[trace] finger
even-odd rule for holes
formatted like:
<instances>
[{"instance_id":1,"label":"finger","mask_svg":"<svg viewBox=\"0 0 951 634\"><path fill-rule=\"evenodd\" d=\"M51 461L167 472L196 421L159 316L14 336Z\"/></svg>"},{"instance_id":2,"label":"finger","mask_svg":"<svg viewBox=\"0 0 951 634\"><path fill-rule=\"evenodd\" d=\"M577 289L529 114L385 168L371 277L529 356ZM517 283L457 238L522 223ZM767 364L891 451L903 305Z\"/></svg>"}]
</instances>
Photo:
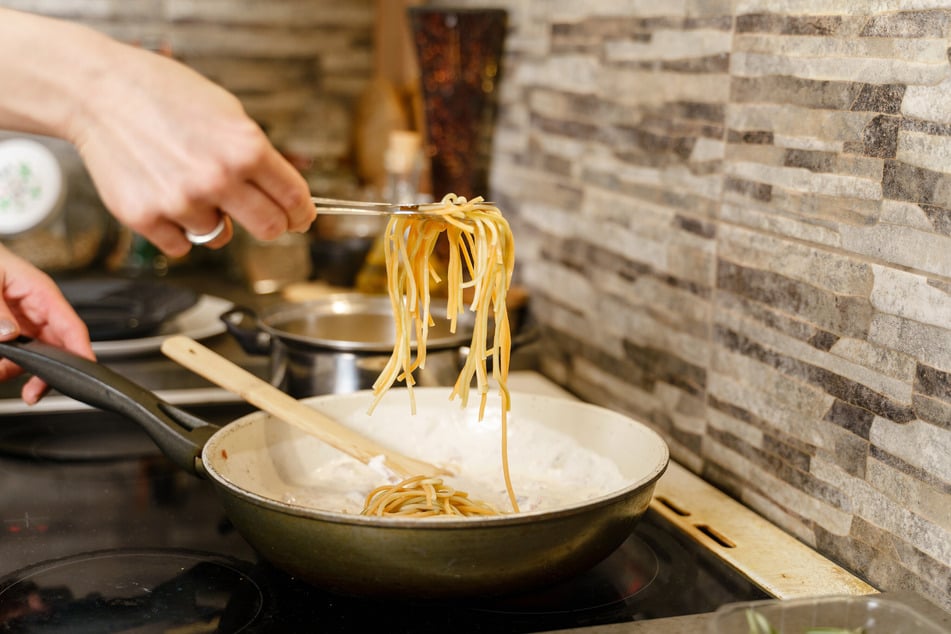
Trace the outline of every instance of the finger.
<instances>
[{"instance_id":1,"label":"finger","mask_svg":"<svg viewBox=\"0 0 951 634\"><path fill-rule=\"evenodd\" d=\"M221 211L215 206L208 206L207 209L202 209L193 207L187 208L182 212L176 213L174 217L181 225L182 230L186 233L186 237L190 236L199 238L213 233L218 235L222 229L220 224L223 220ZM200 239L191 244L204 243Z\"/></svg>"},{"instance_id":2,"label":"finger","mask_svg":"<svg viewBox=\"0 0 951 634\"><path fill-rule=\"evenodd\" d=\"M35 405L49 391L49 387L43 380L35 376L26 381L21 390L21 397L24 402L29 405Z\"/></svg>"},{"instance_id":3,"label":"finger","mask_svg":"<svg viewBox=\"0 0 951 634\"><path fill-rule=\"evenodd\" d=\"M0 341L10 341L17 338L20 333L20 329L15 318L14 318L0 294ZM12 362L6 359L0 359L0 382L19 376L22 372L21 368Z\"/></svg>"},{"instance_id":4,"label":"finger","mask_svg":"<svg viewBox=\"0 0 951 634\"><path fill-rule=\"evenodd\" d=\"M181 226L163 218L148 227L138 227L134 229L144 237L167 256L175 258L187 255L193 246L186 237L185 230Z\"/></svg>"},{"instance_id":5,"label":"finger","mask_svg":"<svg viewBox=\"0 0 951 634\"><path fill-rule=\"evenodd\" d=\"M223 216L224 224L221 232L217 237L203 245L206 248L213 250L220 249L229 243L233 237L234 233L233 223L231 217L226 214Z\"/></svg>"},{"instance_id":6,"label":"finger","mask_svg":"<svg viewBox=\"0 0 951 634\"><path fill-rule=\"evenodd\" d=\"M20 262L19 258L12 256L7 252L3 250L0 255L7 255L9 260L4 267L0 266L0 341L6 341L14 339L19 335L21 330L17 319L10 308L7 304L6 297L4 290L7 287L8 281L7 277L8 273L7 268L13 268L12 273L16 274L16 267Z\"/></svg>"},{"instance_id":7,"label":"finger","mask_svg":"<svg viewBox=\"0 0 951 634\"><path fill-rule=\"evenodd\" d=\"M33 281L34 300L29 306L21 305L25 317L30 326L21 333L64 349L82 357L95 361L96 357L92 348L87 327L63 295L59 288L49 280L41 278ZM25 403L32 405L37 403L50 389L47 383L39 377L35 376L28 379L21 388L21 397ZM0 377L7 378L23 374L22 369L11 363L9 367L0 369Z\"/></svg>"},{"instance_id":8,"label":"finger","mask_svg":"<svg viewBox=\"0 0 951 634\"><path fill-rule=\"evenodd\" d=\"M195 213L188 215L188 227L177 224L163 217L149 226L141 226L133 228L167 256L175 258L186 256L194 245L187 235L201 236L215 230L222 217L219 211ZM233 225L226 219L225 224L220 233L212 240L201 245L209 248L218 249L227 244L233 236ZM200 216L197 222L192 219Z\"/></svg>"},{"instance_id":9,"label":"finger","mask_svg":"<svg viewBox=\"0 0 951 634\"><path fill-rule=\"evenodd\" d=\"M52 321L39 338L48 343L65 349L77 355L95 362L96 357L89 339L88 330L85 324L73 313L72 308L63 308L58 319ZM33 376L26 381L21 389L21 397L24 402L30 405L36 404L50 389L49 385L38 376ZM0 380L24 373L19 367L11 364L11 372L8 377L4 377L4 368L0 368Z\"/></svg>"},{"instance_id":10,"label":"finger","mask_svg":"<svg viewBox=\"0 0 951 634\"><path fill-rule=\"evenodd\" d=\"M0 266L0 340L11 340L22 334L68 350L83 357L95 360L86 325L68 302L59 288L50 277L25 260L6 252L0 247L3 266ZM48 389L45 382L33 376L22 388L21 394L27 403L35 403ZM0 363L0 382L24 373L22 369L8 359L2 359Z\"/></svg>"},{"instance_id":11,"label":"finger","mask_svg":"<svg viewBox=\"0 0 951 634\"><path fill-rule=\"evenodd\" d=\"M0 341L11 341L17 338L22 332L17 320L0 294ZM30 405L35 404L49 388L43 380L36 377L30 377L21 389L21 396L26 403ZM24 371L18 365L7 359L1 359L0 364L0 381L5 381L21 375Z\"/></svg>"},{"instance_id":12,"label":"finger","mask_svg":"<svg viewBox=\"0 0 951 634\"><path fill-rule=\"evenodd\" d=\"M6 324L0 340L9 340L21 335L41 340L52 345L64 348L87 358L95 359L86 325L67 300L58 286L49 276L25 261L11 258L6 260L7 270L0 274L3 292L0 296L0 322Z\"/></svg>"},{"instance_id":13,"label":"finger","mask_svg":"<svg viewBox=\"0 0 951 634\"><path fill-rule=\"evenodd\" d=\"M0 341L7 341L15 339L20 333L20 329L15 318L0 298Z\"/></svg>"},{"instance_id":14,"label":"finger","mask_svg":"<svg viewBox=\"0 0 951 634\"><path fill-rule=\"evenodd\" d=\"M48 319L47 323L39 337L48 343L59 346L77 355L93 361L97 360L93 349L87 326L64 297L61 304L54 308ZM61 296L57 288L57 294Z\"/></svg>"},{"instance_id":15,"label":"finger","mask_svg":"<svg viewBox=\"0 0 951 634\"><path fill-rule=\"evenodd\" d=\"M226 232L229 226L229 217L225 214L219 213L218 220L214 228L208 232L200 234L196 234L186 230L185 234L190 243L197 246L203 246L217 242L221 243L220 239Z\"/></svg>"},{"instance_id":16,"label":"finger","mask_svg":"<svg viewBox=\"0 0 951 634\"><path fill-rule=\"evenodd\" d=\"M230 188L221 204L222 208L249 232L254 237L261 240L271 240L277 237L289 229L288 218L283 209L273 200L252 183L245 182Z\"/></svg>"},{"instance_id":17,"label":"finger","mask_svg":"<svg viewBox=\"0 0 951 634\"><path fill-rule=\"evenodd\" d=\"M93 361L97 360L89 337L88 328L56 286L52 286L44 294L42 302L49 311L41 330L32 334L38 339L50 344L67 350L77 355ZM35 376L27 380L21 390L21 397L25 403L32 405L37 403L50 389L47 383L39 377ZM22 372L17 368L17 375ZM43 292L41 288L37 292Z\"/></svg>"},{"instance_id":18,"label":"finger","mask_svg":"<svg viewBox=\"0 0 951 634\"><path fill-rule=\"evenodd\" d=\"M12 362L6 359L2 359L0 362L0 382L6 381L22 374L23 370L18 366Z\"/></svg>"},{"instance_id":19,"label":"finger","mask_svg":"<svg viewBox=\"0 0 951 634\"><path fill-rule=\"evenodd\" d=\"M273 148L266 155L259 171L253 175L254 184L280 207L287 218L287 226L290 231L305 232L316 218L316 209L311 201L309 186L305 178L278 152Z\"/></svg>"},{"instance_id":20,"label":"finger","mask_svg":"<svg viewBox=\"0 0 951 634\"><path fill-rule=\"evenodd\" d=\"M0 293L0 341L10 341L16 339L20 334L21 330L17 320L5 302L2 293ZM17 365L6 359L0 359L0 381L4 381L20 375L22 371ZM4 279L5 275L3 271L0 271L0 289L5 282Z\"/></svg>"}]
</instances>

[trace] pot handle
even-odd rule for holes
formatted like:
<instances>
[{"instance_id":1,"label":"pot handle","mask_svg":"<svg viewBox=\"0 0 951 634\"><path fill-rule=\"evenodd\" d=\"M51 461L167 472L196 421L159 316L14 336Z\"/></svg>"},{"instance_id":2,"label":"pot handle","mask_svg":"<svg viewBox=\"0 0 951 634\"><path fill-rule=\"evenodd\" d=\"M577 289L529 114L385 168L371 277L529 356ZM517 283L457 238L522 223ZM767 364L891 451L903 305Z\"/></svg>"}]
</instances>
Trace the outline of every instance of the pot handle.
<instances>
[{"instance_id":1,"label":"pot handle","mask_svg":"<svg viewBox=\"0 0 951 634\"><path fill-rule=\"evenodd\" d=\"M228 331L236 340L245 352L252 355L266 355L270 353L271 347L271 338L269 334L260 329L257 325L259 323L257 314L251 308L240 306L236 306L222 314L220 318Z\"/></svg>"},{"instance_id":2,"label":"pot handle","mask_svg":"<svg viewBox=\"0 0 951 634\"><path fill-rule=\"evenodd\" d=\"M125 416L141 426L169 459L179 467L196 475L205 475L200 458L203 446L218 427L163 400L152 392L128 379L105 365L80 357L66 350L21 336L17 341L0 342L0 356L7 358L28 372L40 377L56 390L83 403Z\"/></svg>"}]
</instances>

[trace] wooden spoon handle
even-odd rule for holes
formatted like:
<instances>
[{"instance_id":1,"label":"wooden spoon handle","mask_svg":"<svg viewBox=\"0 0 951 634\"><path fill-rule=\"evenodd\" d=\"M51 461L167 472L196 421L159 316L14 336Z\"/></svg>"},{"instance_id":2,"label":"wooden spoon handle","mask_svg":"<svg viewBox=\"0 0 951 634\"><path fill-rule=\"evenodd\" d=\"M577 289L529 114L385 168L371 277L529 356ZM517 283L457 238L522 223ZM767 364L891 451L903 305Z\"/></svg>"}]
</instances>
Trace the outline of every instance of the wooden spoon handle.
<instances>
[{"instance_id":1,"label":"wooden spoon handle","mask_svg":"<svg viewBox=\"0 0 951 634\"><path fill-rule=\"evenodd\" d=\"M303 403L187 336L175 335L165 339L160 347L163 353L180 364L217 385L241 397L249 403L297 427L362 462L367 463L376 456L383 455L387 466L406 477L423 474L446 475L446 470L400 454L386 448Z\"/></svg>"}]
</instances>

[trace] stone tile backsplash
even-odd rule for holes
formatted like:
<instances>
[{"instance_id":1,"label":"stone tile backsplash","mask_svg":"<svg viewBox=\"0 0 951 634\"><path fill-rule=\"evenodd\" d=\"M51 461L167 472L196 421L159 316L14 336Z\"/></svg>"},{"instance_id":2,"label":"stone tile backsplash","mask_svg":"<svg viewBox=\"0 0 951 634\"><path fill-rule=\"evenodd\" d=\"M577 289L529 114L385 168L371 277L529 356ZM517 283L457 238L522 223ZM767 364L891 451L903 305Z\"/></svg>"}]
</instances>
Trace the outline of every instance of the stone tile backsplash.
<instances>
[{"instance_id":1,"label":"stone tile backsplash","mask_svg":"<svg viewBox=\"0 0 951 634\"><path fill-rule=\"evenodd\" d=\"M438 0L430 4L506 7L510 16L489 196L504 206L517 237L519 280L531 289L533 311L547 339L542 371L586 399L630 413L664 433L675 459L881 589L914 589L951 609L951 9L946 0L669 0ZM372 0L294 0L206 2L199 0L3 0L4 5L81 19L130 40L160 29L180 58L235 91L278 140L297 145L330 165L347 165L352 104L371 72Z\"/></svg>"},{"instance_id":2,"label":"stone tile backsplash","mask_svg":"<svg viewBox=\"0 0 951 634\"><path fill-rule=\"evenodd\" d=\"M520 280L532 288L534 312L552 345L543 356L544 371L586 399L631 413L664 433L676 459L882 589L915 589L951 609L951 31L951 7L944 1L854 3L846 0L624 1L514 1L450 3L508 7L511 20L490 196L505 205L517 237Z\"/></svg>"}]
</instances>

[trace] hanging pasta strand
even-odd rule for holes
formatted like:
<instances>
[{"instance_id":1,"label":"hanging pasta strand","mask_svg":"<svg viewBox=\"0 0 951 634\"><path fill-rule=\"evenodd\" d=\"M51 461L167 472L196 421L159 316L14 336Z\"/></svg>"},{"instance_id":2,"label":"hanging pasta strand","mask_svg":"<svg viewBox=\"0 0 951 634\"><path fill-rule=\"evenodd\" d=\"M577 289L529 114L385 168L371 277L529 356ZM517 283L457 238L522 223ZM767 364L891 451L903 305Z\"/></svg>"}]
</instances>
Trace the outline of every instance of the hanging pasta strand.
<instances>
[{"instance_id":1,"label":"hanging pasta strand","mask_svg":"<svg viewBox=\"0 0 951 634\"><path fill-rule=\"evenodd\" d=\"M388 291L394 316L396 341L391 357L373 386L374 396L371 412L394 382L403 380L410 395L411 410L416 413L412 371L425 365L428 329L434 323L430 309L431 283L441 281L432 261L439 237L444 234L449 244L449 258L446 272L447 312L451 331L455 332L459 318L467 309L475 314L469 353L451 392L451 399L459 398L462 406L467 406L473 381L479 394L479 419L483 419L490 385L487 363L492 360L491 378L498 386L501 399L501 446L503 475L509 499L514 511L519 512L509 472L507 444L507 420L511 402L507 386L511 338L506 306L506 297L514 269L514 244L510 227L498 208L479 197L470 200L449 193L438 203L421 206L426 215L411 217L395 215L389 220L385 233L385 255ZM420 495L432 493L433 481L421 478L389 488L401 491L390 500L418 500ZM417 487L415 497L406 492L426 481L426 493ZM467 307L463 292L470 289L472 298Z\"/></svg>"}]
</instances>

